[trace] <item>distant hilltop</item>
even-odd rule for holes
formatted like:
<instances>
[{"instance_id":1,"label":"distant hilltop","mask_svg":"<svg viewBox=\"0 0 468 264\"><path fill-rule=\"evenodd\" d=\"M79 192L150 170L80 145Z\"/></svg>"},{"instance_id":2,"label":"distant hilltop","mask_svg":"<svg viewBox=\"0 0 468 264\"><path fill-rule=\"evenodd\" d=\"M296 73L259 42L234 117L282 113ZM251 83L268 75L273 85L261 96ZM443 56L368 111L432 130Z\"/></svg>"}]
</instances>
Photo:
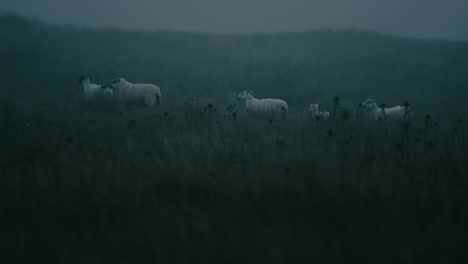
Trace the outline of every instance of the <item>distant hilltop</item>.
<instances>
[{"instance_id":1,"label":"distant hilltop","mask_svg":"<svg viewBox=\"0 0 468 264\"><path fill-rule=\"evenodd\" d=\"M10 27L12 29L19 29L29 27L47 27L62 28L80 30L96 30L115 31L139 34L147 33L158 34L175 34L204 36L241 37L255 37L259 38L264 37L307 37L316 40L322 38L330 40L342 41L344 40L349 41L354 39L369 40L383 40L387 41L392 40L420 41L453 42L462 42L464 41L441 40L429 40L414 38L393 35L353 28L338 30L340 29L327 29L303 31L297 31L273 33L247 33L243 34L239 33L216 33L194 32L185 31L163 30L156 30L152 31L144 30L138 30L122 29L115 27L99 27L79 26L70 24L64 25L56 25L44 22L42 20L35 18L27 18L12 12L2 13L0 11L0 21L2 28Z\"/></svg>"}]
</instances>

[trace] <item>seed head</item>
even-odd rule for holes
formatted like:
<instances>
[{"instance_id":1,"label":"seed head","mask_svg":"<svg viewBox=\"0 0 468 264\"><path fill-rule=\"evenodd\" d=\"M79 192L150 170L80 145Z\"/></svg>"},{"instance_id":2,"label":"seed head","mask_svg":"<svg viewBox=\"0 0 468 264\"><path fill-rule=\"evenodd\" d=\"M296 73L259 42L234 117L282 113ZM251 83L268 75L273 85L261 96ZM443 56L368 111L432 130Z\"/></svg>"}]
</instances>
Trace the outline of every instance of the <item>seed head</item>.
<instances>
[{"instance_id":1,"label":"seed head","mask_svg":"<svg viewBox=\"0 0 468 264\"><path fill-rule=\"evenodd\" d=\"M351 115L349 110L344 110L346 111L343 111L342 115L342 119L345 121L349 120Z\"/></svg>"},{"instance_id":2,"label":"seed head","mask_svg":"<svg viewBox=\"0 0 468 264\"><path fill-rule=\"evenodd\" d=\"M430 124L432 121L432 117L430 115L426 115L425 118L425 122L426 126L430 125Z\"/></svg>"},{"instance_id":3,"label":"seed head","mask_svg":"<svg viewBox=\"0 0 468 264\"><path fill-rule=\"evenodd\" d=\"M430 150L431 149L434 147L434 143L431 141L430 140L427 144L427 146Z\"/></svg>"},{"instance_id":4,"label":"seed head","mask_svg":"<svg viewBox=\"0 0 468 264\"><path fill-rule=\"evenodd\" d=\"M73 142L73 137L72 136L67 136L69 137L66 137L65 141L68 145L69 144Z\"/></svg>"},{"instance_id":5,"label":"seed head","mask_svg":"<svg viewBox=\"0 0 468 264\"><path fill-rule=\"evenodd\" d=\"M402 152L403 150L403 144L399 142L395 142L394 145L394 147L397 151Z\"/></svg>"},{"instance_id":6,"label":"seed head","mask_svg":"<svg viewBox=\"0 0 468 264\"><path fill-rule=\"evenodd\" d=\"M284 145L284 141L282 140L278 140L276 143L278 147L283 147Z\"/></svg>"},{"instance_id":7,"label":"seed head","mask_svg":"<svg viewBox=\"0 0 468 264\"><path fill-rule=\"evenodd\" d=\"M332 97L334 98L332 99L334 104L339 105L340 101L340 100L339 96L334 96L336 97Z\"/></svg>"}]
</instances>

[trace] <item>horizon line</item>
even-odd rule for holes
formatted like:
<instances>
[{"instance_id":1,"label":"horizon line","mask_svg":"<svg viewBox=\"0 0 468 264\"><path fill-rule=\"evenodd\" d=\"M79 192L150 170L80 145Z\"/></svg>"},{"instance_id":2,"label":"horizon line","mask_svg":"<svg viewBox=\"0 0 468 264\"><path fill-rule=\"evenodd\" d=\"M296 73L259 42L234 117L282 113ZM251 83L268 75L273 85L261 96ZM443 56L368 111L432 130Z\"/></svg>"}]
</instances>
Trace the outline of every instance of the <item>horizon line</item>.
<instances>
[{"instance_id":1,"label":"horizon line","mask_svg":"<svg viewBox=\"0 0 468 264\"><path fill-rule=\"evenodd\" d=\"M114 25L88 25L63 22L53 22L34 16L26 16L14 11L6 11L0 10L0 16L6 17L11 16L31 22L36 21L48 26L67 28L65 27L72 27L77 29L106 30L111 30L128 32L152 34L153 33L171 33L192 34L196 34L216 36L247 36L245 37L262 35L267 36L294 34L319 33L335 33L352 32L357 33L377 35L382 37L397 38L409 40L424 41L437 41L460 43L468 43L468 39L453 39L438 37L419 37L374 30L360 28L351 26L349 27L336 28L332 27L314 28L303 30L285 30L249 32L220 32L201 30L164 29L164 28L145 29L130 27L121 27Z\"/></svg>"}]
</instances>

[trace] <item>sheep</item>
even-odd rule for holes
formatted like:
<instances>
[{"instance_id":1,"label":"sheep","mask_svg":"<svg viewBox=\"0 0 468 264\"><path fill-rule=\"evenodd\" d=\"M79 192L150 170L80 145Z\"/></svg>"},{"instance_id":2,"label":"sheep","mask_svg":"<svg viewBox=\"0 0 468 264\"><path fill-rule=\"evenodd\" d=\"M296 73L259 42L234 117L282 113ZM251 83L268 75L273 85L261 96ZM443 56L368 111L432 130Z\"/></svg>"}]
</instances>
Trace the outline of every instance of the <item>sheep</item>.
<instances>
[{"instance_id":1,"label":"sheep","mask_svg":"<svg viewBox=\"0 0 468 264\"><path fill-rule=\"evenodd\" d=\"M310 113L311 111L312 117L316 120L320 120L327 119L330 117L330 113L327 111L320 111L319 109L319 105L317 104L311 104L309 108Z\"/></svg>"},{"instance_id":2,"label":"sheep","mask_svg":"<svg viewBox=\"0 0 468 264\"><path fill-rule=\"evenodd\" d=\"M150 107L155 105L160 105L161 101L161 92L159 87L153 84L134 84L127 81L123 78L116 78L112 80L110 85L116 94L116 98L124 102L129 103L143 103Z\"/></svg>"},{"instance_id":3,"label":"sheep","mask_svg":"<svg viewBox=\"0 0 468 264\"><path fill-rule=\"evenodd\" d=\"M88 103L93 100L97 99L98 97L111 98L113 97L113 93L112 89L108 86L93 84L90 81L90 76L86 74L82 74L79 79L79 83L82 84L83 87L86 100Z\"/></svg>"},{"instance_id":4,"label":"sheep","mask_svg":"<svg viewBox=\"0 0 468 264\"><path fill-rule=\"evenodd\" d=\"M412 114L409 103L407 103L403 106L397 106L390 108L385 108L385 106L383 103L382 107L378 107L376 103L373 99L368 99L358 105L359 108L367 111L374 120L396 120L401 121L405 120L410 116L412 116Z\"/></svg>"},{"instance_id":5,"label":"sheep","mask_svg":"<svg viewBox=\"0 0 468 264\"><path fill-rule=\"evenodd\" d=\"M286 102L282 100L278 99L273 99L269 98L265 99L258 99L254 98L251 91L242 91L238 96L238 100L244 100L245 102L246 111L249 113L266 114L281 114L284 118L288 111L288 106Z\"/></svg>"}]
</instances>

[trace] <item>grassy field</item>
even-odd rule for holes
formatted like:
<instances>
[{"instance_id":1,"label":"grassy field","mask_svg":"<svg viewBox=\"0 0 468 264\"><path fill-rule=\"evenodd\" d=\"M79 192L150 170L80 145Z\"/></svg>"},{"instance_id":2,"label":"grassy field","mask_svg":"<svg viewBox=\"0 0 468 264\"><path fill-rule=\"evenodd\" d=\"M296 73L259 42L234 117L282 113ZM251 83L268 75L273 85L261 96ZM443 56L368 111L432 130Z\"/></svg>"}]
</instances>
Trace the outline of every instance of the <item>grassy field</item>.
<instances>
[{"instance_id":1,"label":"grassy field","mask_svg":"<svg viewBox=\"0 0 468 264\"><path fill-rule=\"evenodd\" d=\"M415 40L358 31L322 31L260 35L217 35L175 32L130 32L113 29L95 29L53 26L7 14L0 16L0 125L0 263L47 262L80 263L309 263L316 261L331 263L467 263L468 231L468 159L466 127L468 108L468 43ZM162 89L162 107L153 109L130 108L105 100L87 104L77 78L83 71L91 74L95 83L106 83L118 76L133 82L157 83ZM255 90L255 96L284 98L291 109L287 120L248 117L235 96L242 90ZM414 115L409 123L387 122L369 122L356 111L356 104L369 97L388 105L411 103ZM306 112L312 102L336 112L331 120L316 122ZM231 105L238 107L235 114L225 109ZM340 98L338 104L331 101L336 95Z\"/></svg>"}]
</instances>

